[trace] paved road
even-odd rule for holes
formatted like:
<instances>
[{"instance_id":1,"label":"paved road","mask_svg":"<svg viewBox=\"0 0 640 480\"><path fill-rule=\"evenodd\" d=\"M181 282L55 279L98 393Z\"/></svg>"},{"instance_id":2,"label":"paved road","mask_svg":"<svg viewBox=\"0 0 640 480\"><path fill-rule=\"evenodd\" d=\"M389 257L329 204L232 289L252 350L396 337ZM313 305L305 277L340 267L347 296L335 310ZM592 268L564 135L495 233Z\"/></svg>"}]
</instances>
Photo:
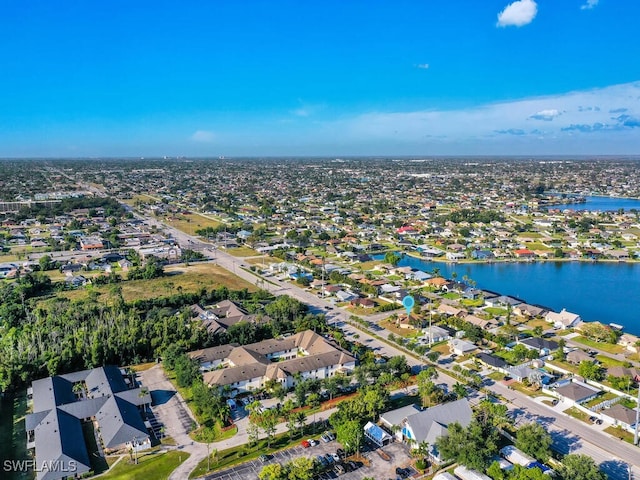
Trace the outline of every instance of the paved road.
<instances>
[{"instance_id":1,"label":"paved road","mask_svg":"<svg viewBox=\"0 0 640 480\"><path fill-rule=\"evenodd\" d=\"M516 391L509 390L502 384L497 382L489 389L511 400L511 408L519 418L542 423L552 434L555 446L563 453L581 453L591 456L609 476L613 480L629 480L629 475L626 465L630 463L634 478L640 479L640 449L600 432L593 427L546 406ZM202 249L203 253L213 259L220 265L251 283L256 284L259 277L241 268L250 268L242 260L220 250L214 252L207 250L209 246L177 230L162 224L157 226L170 230L174 236L181 244ZM337 323L348 334L359 334L359 340L375 350L390 356L405 355L410 366L418 366L424 363L387 344L372 337L367 333L347 323L349 314L341 311L331 310L328 319ZM314 295L293 285L269 278L275 285L264 284L271 292L278 295L286 294L325 312L330 304ZM452 386L455 382L453 378L440 372L440 379ZM385 336L389 333L383 330L376 333Z\"/></svg>"},{"instance_id":2,"label":"paved road","mask_svg":"<svg viewBox=\"0 0 640 480\"><path fill-rule=\"evenodd\" d=\"M640 479L640 449L602 432L599 426L588 424L561 412L570 406L560 402L556 407L548 406L514 390L509 390L503 383L495 382L489 389L509 400L509 408L516 420L517 424L535 421L543 425L552 436L554 448L563 453L577 453L589 455L596 461L612 480L628 480L629 476L626 464L631 464L634 478Z\"/></svg>"}]
</instances>

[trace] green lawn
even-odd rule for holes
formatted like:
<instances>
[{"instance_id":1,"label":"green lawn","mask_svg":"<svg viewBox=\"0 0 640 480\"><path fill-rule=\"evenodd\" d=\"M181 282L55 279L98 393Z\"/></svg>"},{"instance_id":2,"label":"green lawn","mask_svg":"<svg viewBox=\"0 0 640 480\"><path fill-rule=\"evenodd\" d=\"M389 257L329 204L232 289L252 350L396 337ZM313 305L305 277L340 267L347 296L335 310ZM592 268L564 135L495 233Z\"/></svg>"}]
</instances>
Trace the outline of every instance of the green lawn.
<instances>
[{"instance_id":1,"label":"green lawn","mask_svg":"<svg viewBox=\"0 0 640 480\"><path fill-rule=\"evenodd\" d=\"M257 256L261 254L257 251L245 246L240 247L227 249L226 252L234 256L239 257L248 257Z\"/></svg>"},{"instance_id":2,"label":"green lawn","mask_svg":"<svg viewBox=\"0 0 640 480\"><path fill-rule=\"evenodd\" d=\"M605 432L615 437L625 441L632 444L635 436L631 433L618 427L611 426L604 429Z\"/></svg>"},{"instance_id":3,"label":"green lawn","mask_svg":"<svg viewBox=\"0 0 640 480\"><path fill-rule=\"evenodd\" d=\"M215 457L212 456L211 463L212 471L220 470L255 459L263 454L269 454L292 447L298 444L302 438L316 438L321 431L313 432L310 431L311 426L306 424L303 435L296 434L293 440L291 440L288 432L276 435L271 440L271 445L268 449L266 439L262 439L251 446L247 444L234 447L219 452L215 452ZM197 478L203 476L208 473L207 466L207 458L204 458L192 472L188 478Z\"/></svg>"},{"instance_id":4,"label":"green lawn","mask_svg":"<svg viewBox=\"0 0 640 480\"><path fill-rule=\"evenodd\" d=\"M0 460L4 461L9 459L22 460L30 459L26 449L26 436L24 416L27 412L26 392L22 391L18 393L8 393L0 400ZM3 478L10 480L29 480L35 478L34 472L4 472Z\"/></svg>"},{"instance_id":5,"label":"green lawn","mask_svg":"<svg viewBox=\"0 0 640 480\"><path fill-rule=\"evenodd\" d=\"M611 400L617 397L617 395L613 393L609 392L604 392L593 399L587 402L583 405L587 408L590 408L599 404L604 401L609 400Z\"/></svg>"},{"instance_id":6,"label":"green lawn","mask_svg":"<svg viewBox=\"0 0 640 480\"><path fill-rule=\"evenodd\" d=\"M578 336L571 339L574 341L586 345L592 348L601 350L610 353L619 354L624 352L626 350L621 345L598 342L594 341L582 336Z\"/></svg>"},{"instance_id":7,"label":"green lawn","mask_svg":"<svg viewBox=\"0 0 640 480\"><path fill-rule=\"evenodd\" d=\"M165 268L166 275L162 277L148 280L127 280L118 284L122 289L123 298L128 302L141 299L146 299L172 295L181 291L185 293L193 293L198 291L203 287L210 289L220 286L225 286L233 291L246 288L250 291L257 291L256 287L227 270L211 262L202 262L188 265L182 264L169 266ZM81 289L60 292L58 296L65 297L74 300L88 297L87 289ZM105 285L91 288L102 295L102 302L109 294L111 286Z\"/></svg>"},{"instance_id":8,"label":"green lawn","mask_svg":"<svg viewBox=\"0 0 640 480\"><path fill-rule=\"evenodd\" d=\"M581 420L587 423L589 423L588 418L590 417L586 413L574 407L571 407L563 412L579 420Z\"/></svg>"},{"instance_id":9,"label":"green lawn","mask_svg":"<svg viewBox=\"0 0 640 480\"><path fill-rule=\"evenodd\" d=\"M449 292L442 295L442 297L448 299L452 300L456 300L461 298L461 295L457 293L453 292Z\"/></svg>"},{"instance_id":10,"label":"green lawn","mask_svg":"<svg viewBox=\"0 0 640 480\"><path fill-rule=\"evenodd\" d=\"M133 464L129 458L125 457L109 472L99 478L109 480L164 480L168 478L171 472L177 468L181 463L189 457L189 453L183 452L171 451L164 453L153 453L139 456L137 465Z\"/></svg>"},{"instance_id":11,"label":"green lawn","mask_svg":"<svg viewBox=\"0 0 640 480\"><path fill-rule=\"evenodd\" d=\"M506 315L508 313L506 309L498 307L487 307L483 310L491 315L495 317Z\"/></svg>"},{"instance_id":12,"label":"green lawn","mask_svg":"<svg viewBox=\"0 0 640 480\"><path fill-rule=\"evenodd\" d=\"M624 366L628 363L627 362L615 359L605 355L596 355L596 359L601 363L602 363L604 367Z\"/></svg>"}]
</instances>

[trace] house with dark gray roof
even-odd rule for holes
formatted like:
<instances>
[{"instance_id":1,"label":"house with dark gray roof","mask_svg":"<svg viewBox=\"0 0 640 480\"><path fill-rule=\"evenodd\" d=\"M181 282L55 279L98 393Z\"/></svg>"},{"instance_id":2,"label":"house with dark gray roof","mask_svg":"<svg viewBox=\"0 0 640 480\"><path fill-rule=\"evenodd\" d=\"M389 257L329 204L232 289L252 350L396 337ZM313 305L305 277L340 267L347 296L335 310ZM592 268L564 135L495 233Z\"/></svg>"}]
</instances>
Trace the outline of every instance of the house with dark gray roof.
<instances>
[{"instance_id":1,"label":"house with dark gray roof","mask_svg":"<svg viewBox=\"0 0 640 480\"><path fill-rule=\"evenodd\" d=\"M87 447L83 438L83 423L94 422L98 425L102 444L107 451L128 448L144 449L151 446L148 432L138 408L152 402L149 393L141 388L130 388L127 384L122 371L113 365L51 377L34 381L29 391L33 404L33 413L26 416L27 448L34 448L37 465L48 465L56 468L38 469L37 480L55 480L85 473L91 470Z\"/></svg>"},{"instance_id":2,"label":"house with dark gray roof","mask_svg":"<svg viewBox=\"0 0 640 480\"><path fill-rule=\"evenodd\" d=\"M532 337L524 339L517 341L530 349L536 350L542 356L547 355L552 352L559 348L559 344L555 341L543 339L538 337Z\"/></svg>"},{"instance_id":3,"label":"house with dark gray roof","mask_svg":"<svg viewBox=\"0 0 640 480\"><path fill-rule=\"evenodd\" d=\"M483 352L476 354L476 359L488 366L498 369L508 366L507 362L503 359L499 357L489 354Z\"/></svg>"}]
</instances>

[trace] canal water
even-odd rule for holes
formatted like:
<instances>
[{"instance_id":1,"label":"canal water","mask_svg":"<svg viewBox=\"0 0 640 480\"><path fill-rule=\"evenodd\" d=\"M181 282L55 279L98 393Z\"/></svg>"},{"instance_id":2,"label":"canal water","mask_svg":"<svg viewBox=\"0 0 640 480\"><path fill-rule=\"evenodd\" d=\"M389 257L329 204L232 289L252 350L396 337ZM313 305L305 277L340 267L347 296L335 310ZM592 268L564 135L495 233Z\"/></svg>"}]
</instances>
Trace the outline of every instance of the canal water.
<instances>
[{"instance_id":1,"label":"canal water","mask_svg":"<svg viewBox=\"0 0 640 480\"><path fill-rule=\"evenodd\" d=\"M491 290L502 294L515 296L529 303L541 305L559 311L564 308L571 312L580 314L583 320L622 324L626 331L640 336L640 264L585 262L514 262L483 264L456 264L424 260L404 255L398 266L408 266L430 273L437 268L444 277L451 278L455 275L459 281L465 276L476 282L478 288ZM384 256L375 256L380 260Z\"/></svg>"}]
</instances>

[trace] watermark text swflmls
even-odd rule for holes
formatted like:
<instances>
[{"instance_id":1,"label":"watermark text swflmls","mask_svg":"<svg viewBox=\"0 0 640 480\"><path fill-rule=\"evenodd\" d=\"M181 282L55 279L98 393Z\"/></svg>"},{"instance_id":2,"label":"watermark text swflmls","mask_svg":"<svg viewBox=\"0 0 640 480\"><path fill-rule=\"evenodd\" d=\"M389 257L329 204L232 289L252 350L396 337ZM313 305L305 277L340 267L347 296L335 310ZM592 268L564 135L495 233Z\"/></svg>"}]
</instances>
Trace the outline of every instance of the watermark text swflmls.
<instances>
[{"instance_id":1,"label":"watermark text swflmls","mask_svg":"<svg viewBox=\"0 0 640 480\"><path fill-rule=\"evenodd\" d=\"M5 460L3 464L3 470L6 472L24 472L28 471L41 472L51 472L74 473L77 471L77 462L73 460L66 461L56 460L47 460L39 462L34 459L28 459L24 460Z\"/></svg>"}]
</instances>

